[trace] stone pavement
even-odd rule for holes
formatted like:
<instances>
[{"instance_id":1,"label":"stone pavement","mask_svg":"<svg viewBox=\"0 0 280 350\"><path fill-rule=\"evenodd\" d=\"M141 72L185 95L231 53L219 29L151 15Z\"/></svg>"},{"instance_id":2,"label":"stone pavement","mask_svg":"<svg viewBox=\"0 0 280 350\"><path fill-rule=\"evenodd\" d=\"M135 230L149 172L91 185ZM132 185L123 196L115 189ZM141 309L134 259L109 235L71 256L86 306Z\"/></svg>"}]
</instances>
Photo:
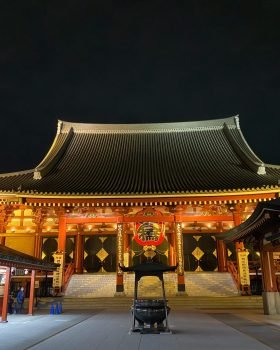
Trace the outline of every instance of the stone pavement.
<instances>
[{"instance_id":1,"label":"stone pavement","mask_svg":"<svg viewBox=\"0 0 280 350\"><path fill-rule=\"evenodd\" d=\"M0 323L0 350L48 350L52 349L71 350L102 350L150 350L180 349L199 350L224 349L253 350L280 349L280 316L264 316L261 310L191 310L171 311L169 321L172 334L164 334L154 335L150 334L142 335L137 333L129 334L131 318L128 310L110 310L76 311L68 311L60 315L50 315L43 311L37 312L35 316L21 315L8 315L8 323Z\"/></svg>"}]
</instances>

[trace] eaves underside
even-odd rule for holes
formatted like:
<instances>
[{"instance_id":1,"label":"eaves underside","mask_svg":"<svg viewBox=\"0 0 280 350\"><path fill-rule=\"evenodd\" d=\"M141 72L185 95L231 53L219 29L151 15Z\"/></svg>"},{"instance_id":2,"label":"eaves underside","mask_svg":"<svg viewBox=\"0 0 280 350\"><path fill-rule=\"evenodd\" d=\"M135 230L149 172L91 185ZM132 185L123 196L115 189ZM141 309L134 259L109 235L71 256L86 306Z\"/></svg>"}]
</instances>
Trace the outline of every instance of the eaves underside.
<instances>
[{"instance_id":1,"label":"eaves underside","mask_svg":"<svg viewBox=\"0 0 280 350\"><path fill-rule=\"evenodd\" d=\"M271 194L280 193L280 186L269 186L271 187L258 188L236 189L225 190L201 191L180 192L162 193L148 193L114 194L92 194L70 193L64 193L60 194L54 193L30 193L8 192L4 191L0 192L0 197L14 197L23 198L60 199L85 199L83 200L92 199L136 199L147 198L151 199L158 198L184 198L199 197L203 198L208 197L233 197L241 195L256 195Z\"/></svg>"}]
</instances>

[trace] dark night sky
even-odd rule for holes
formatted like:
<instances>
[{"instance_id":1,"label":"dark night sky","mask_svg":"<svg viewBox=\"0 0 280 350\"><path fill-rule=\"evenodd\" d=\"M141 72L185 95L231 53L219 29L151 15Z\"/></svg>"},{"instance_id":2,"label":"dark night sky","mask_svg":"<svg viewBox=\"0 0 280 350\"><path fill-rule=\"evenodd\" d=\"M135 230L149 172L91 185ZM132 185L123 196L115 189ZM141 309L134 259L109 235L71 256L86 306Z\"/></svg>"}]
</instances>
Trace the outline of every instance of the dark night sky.
<instances>
[{"instance_id":1,"label":"dark night sky","mask_svg":"<svg viewBox=\"0 0 280 350\"><path fill-rule=\"evenodd\" d=\"M14 171L35 167L43 157L51 144L56 132L57 119L80 122L107 123L170 122L221 118L239 114L241 128L250 146L261 159L269 163L280 164L279 142L280 60L280 1L265 0L189 1L144 1L106 1L75 1L1 0L0 5L0 101L1 133L0 172Z\"/></svg>"}]
</instances>

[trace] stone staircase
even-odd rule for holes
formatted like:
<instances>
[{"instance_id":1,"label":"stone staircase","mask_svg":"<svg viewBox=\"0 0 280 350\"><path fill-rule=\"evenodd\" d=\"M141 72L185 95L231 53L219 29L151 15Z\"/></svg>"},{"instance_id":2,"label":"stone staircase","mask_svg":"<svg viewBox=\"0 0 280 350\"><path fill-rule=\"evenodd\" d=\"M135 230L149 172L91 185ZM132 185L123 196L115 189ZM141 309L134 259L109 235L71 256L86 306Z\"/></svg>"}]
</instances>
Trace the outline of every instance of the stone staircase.
<instances>
[{"instance_id":1,"label":"stone staircase","mask_svg":"<svg viewBox=\"0 0 280 350\"><path fill-rule=\"evenodd\" d=\"M108 297L112 297L115 295L116 285L116 273L107 273L105 274L76 274L72 275L71 279L67 287L65 294L66 297L81 298L89 298Z\"/></svg>"},{"instance_id":2,"label":"stone staircase","mask_svg":"<svg viewBox=\"0 0 280 350\"><path fill-rule=\"evenodd\" d=\"M239 294L236 286L231 274L227 272L223 273L217 272L186 272L185 277L186 293L190 296L209 296L216 297L235 296Z\"/></svg>"},{"instance_id":3,"label":"stone staircase","mask_svg":"<svg viewBox=\"0 0 280 350\"><path fill-rule=\"evenodd\" d=\"M185 272L186 292L188 296L204 296L217 297L234 296L238 295L238 291L230 273L208 272ZM72 275L65 294L66 297L81 298L91 298L114 297L116 289L116 277L115 273L107 274L84 274L80 275L76 274ZM152 276L145 276L139 281L138 290L138 297L141 298L147 297L154 298L162 297L162 292L160 280L156 277ZM177 277L176 273L165 273L164 278L166 297L172 297L177 295ZM133 297L134 291L134 281L135 279L134 274L125 273L124 276L124 291L126 296Z\"/></svg>"},{"instance_id":4,"label":"stone staircase","mask_svg":"<svg viewBox=\"0 0 280 350\"><path fill-rule=\"evenodd\" d=\"M168 304L172 310L181 310L179 311L194 309L217 309L221 310L242 309L262 309L263 307L262 297L258 296L243 296L221 297L192 297L185 295L168 298ZM62 302L63 310L86 310L90 312L92 311L104 309L111 310L125 310L129 311L132 305L133 299L129 297L121 297L108 298L70 298L64 297Z\"/></svg>"}]
</instances>

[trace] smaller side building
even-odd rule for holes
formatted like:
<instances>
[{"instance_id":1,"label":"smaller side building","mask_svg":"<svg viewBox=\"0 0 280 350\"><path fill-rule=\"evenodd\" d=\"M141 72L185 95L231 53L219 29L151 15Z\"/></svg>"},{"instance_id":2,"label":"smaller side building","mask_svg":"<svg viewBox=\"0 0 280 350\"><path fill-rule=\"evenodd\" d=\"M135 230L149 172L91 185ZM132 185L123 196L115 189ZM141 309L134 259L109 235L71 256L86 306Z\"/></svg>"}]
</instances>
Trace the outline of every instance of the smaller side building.
<instances>
[{"instance_id":1,"label":"smaller side building","mask_svg":"<svg viewBox=\"0 0 280 350\"><path fill-rule=\"evenodd\" d=\"M1 322L7 322L8 301L10 289L11 276L11 272L12 268L28 269L32 271L31 273L30 292L29 297L28 314L33 315L34 296L36 273L36 271L55 271L59 266L58 264L50 263L34 257L15 250L4 246L0 244L0 266L5 272L5 279L3 295L2 298L0 295L1 317L2 317Z\"/></svg>"},{"instance_id":2,"label":"smaller side building","mask_svg":"<svg viewBox=\"0 0 280 350\"><path fill-rule=\"evenodd\" d=\"M252 243L256 251L260 251L261 271L262 275L264 314L280 314L280 200L277 199L270 202L259 203L251 217L237 227L218 237L226 242L240 242L240 247L247 243Z\"/></svg>"}]
</instances>

